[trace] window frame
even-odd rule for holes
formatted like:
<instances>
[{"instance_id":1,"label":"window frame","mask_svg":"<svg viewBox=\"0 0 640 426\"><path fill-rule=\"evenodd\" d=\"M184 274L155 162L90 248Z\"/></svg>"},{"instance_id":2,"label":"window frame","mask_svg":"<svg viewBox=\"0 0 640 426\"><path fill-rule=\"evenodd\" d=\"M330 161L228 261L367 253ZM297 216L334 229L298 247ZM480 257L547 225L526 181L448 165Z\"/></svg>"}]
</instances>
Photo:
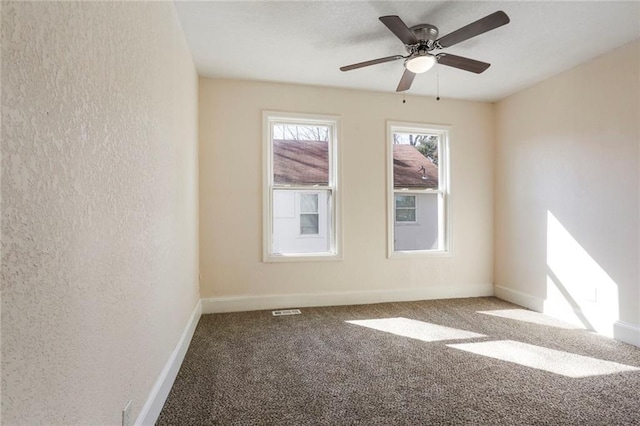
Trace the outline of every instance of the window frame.
<instances>
[{"instance_id":1,"label":"window frame","mask_svg":"<svg viewBox=\"0 0 640 426\"><path fill-rule=\"evenodd\" d=\"M331 261L342 260L341 201L341 192L339 187L341 166L339 150L340 126L340 116L270 111L263 111L263 203L262 217L263 221L263 262L268 263L272 262ZM329 199L327 217L328 226L329 250L325 252L287 254L273 253L273 190L279 190L328 192ZM272 137L273 126L279 124L329 126L329 142L328 151L329 169L327 186L313 185L275 185L273 181L273 152ZM298 214L298 232L300 238L317 238L317 234L300 234L299 211Z\"/></svg>"},{"instance_id":2,"label":"window frame","mask_svg":"<svg viewBox=\"0 0 640 426\"><path fill-rule=\"evenodd\" d=\"M452 249L451 208L451 190L450 175L451 171L450 152L450 140L451 126L430 124L393 121L387 121L387 257L391 259L417 257L449 257L453 255ZM439 160L438 173L439 189L414 189L410 188L394 189L393 147L393 133L413 133L438 135L438 156ZM442 202L438 201L438 236L440 249L432 250L395 250L394 246L395 232L394 227L398 224L409 226L418 222L395 222L395 197L396 193L409 195L432 194L437 194L442 198ZM416 196L416 221L418 199Z\"/></svg>"}]
</instances>

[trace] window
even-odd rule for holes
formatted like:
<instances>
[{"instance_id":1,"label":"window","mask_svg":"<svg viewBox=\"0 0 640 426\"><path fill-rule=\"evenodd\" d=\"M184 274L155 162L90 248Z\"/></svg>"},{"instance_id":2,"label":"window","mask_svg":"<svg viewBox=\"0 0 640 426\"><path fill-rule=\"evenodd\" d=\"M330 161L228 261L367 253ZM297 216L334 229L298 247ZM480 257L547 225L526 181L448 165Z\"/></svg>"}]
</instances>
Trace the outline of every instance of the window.
<instances>
[{"instance_id":1,"label":"window","mask_svg":"<svg viewBox=\"0 0 640 426\"><path fill-rule=\"evenodd\" d=\"M395 222L416 222L416 195L401 195L395 194Z\"/></svg>"},{"instance_id":2,"label":"window","mask_svg":"<svg viewBox=\"0 0 640 426\"><path fill-rule=\"evenodd\" d=\"M417 254L444 254L450 251L449 235L448 204L449 191L448 184L448 127L417 124L389 122L387 126L388 134L388 223L389 257L398 257Z\"/></svg>"},{"instance_id":3,"label":"window","mask_svg":"<svg viewBox=\"0 0 640 426\"><path fill-rule=\"evenodd\" d=\"M318 194L313 193L309 194L302 193L300 196L300 235L319 235L319 223L318 200Z\"/></svg>"},{"instance_id":4,"label":"window","mask_svg":"<svg viewBox=\"0 0 640 426\"><path fill-rule=\"evenodd\" d=\"M338 121L336 117L265 112L263 117L264 127L264 239L263 258L265 262L278 261L339 259L338 206L338 168L337 147Z\"/></svg>"}]
</instances>

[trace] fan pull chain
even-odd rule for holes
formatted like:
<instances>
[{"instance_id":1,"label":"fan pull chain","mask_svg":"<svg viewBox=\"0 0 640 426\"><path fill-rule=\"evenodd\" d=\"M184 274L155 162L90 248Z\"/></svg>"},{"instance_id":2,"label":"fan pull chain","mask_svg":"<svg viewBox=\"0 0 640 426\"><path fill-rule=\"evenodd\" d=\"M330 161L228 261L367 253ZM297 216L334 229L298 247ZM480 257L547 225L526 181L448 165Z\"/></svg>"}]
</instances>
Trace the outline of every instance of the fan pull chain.
<instances>
[{"instance_id":1,"label":"fan pull chain","mask_svg":"<svg viewBox=\"0 0 640 426\"><path fill-rule=\"evenodd\" d=\"M406 94L407 93L403 92L403 99L402 103L405 104L406 102Z\"/></svg>"},{"instance_id":2,"label":"fan pull chain","mask_svg":"<svg viewBox=\"0 0 640 426\"><path fill-rule=\"evenodd\" d=\"M440 66L436 65L436 89L437 95L436 100L438 101L440 100L439 93L439 67Z\"/></svg>"}]
</instances>

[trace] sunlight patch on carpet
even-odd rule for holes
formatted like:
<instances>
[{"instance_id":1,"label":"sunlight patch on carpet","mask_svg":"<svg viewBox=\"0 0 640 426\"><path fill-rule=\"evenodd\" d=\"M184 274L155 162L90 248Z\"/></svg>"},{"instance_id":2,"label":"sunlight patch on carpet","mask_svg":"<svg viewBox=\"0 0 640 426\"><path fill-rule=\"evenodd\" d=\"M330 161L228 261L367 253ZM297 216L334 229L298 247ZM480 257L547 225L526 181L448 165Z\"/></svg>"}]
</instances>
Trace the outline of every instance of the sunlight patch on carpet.
<instances>
[{"instance_id":1,"label":"sunlight patch on carpet","mask_svg":"<svg viewBox=\"0 0 640 426\"><path fill-rule=\"evenodd\" d=\"M400 318L392 318L346 321L347 323L361 326L377 330L427 342L485 337L484 335L463 330L443 326L426 322L399 317Z\"/></svg>"},{"instance_id":2,"label":"sunlight patch on carpet","mask_svg":"<svg viewBox=\"0 0 640 426\"><path fill-rule=\"evenodd\" d=\"M611 374L632 371L640 371L640 368L561 351L509 340L474 343L452 344L446 345L448 347L521 365L573 378L579 378Z\"/></svg>"},{"instance_id":3,"label":"sunlight patch on carpet","mask_svg":"<svg viewBox=\"0 0 640 426\"><path fill-rule=\"evenodd\" d=\"M565 329L583 329L586 327L564 321L536 312L523 309L506 309L504 310L478 311L477 313L526 322L541 325Z\"/></svg>"}]
</instances>

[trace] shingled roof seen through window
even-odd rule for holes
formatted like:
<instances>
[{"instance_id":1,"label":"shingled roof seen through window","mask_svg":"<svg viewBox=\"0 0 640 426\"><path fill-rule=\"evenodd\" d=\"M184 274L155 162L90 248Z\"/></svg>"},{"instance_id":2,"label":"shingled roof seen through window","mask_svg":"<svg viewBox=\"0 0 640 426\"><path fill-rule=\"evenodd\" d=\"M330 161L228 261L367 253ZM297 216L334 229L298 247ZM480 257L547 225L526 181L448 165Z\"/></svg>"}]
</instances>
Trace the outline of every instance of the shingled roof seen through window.
<instances>
[{"instance_id":1,"label":"shingled roof seen through window","mask_svg":"<svg viewBox=\"0 0 640 426\"><path fill-rule=\"evenodd\" d=\"M414 146L403 144L393 144L393 151L394 183L394 188L407 188L438 189L438 167L429 159L417 150Z\"/></svg>"},{"instance_id":2,"label":"shingled roof seen through window","mask_svg":"<svg viewBox=\"0 0 640 426\"><path fill-rule=\"evenodd\" d=\"M273 157L274 183L279 184L295 184L310 185L315 184L324 185L328 185L328 142L284 140L273 140Z\"/></svg>"},{"instance_id":3,"label":"shingled roof seen through window","mask_svg":"<svg viewBox=\"0 0 640 426\"><path fill-rule=\"evenodd\" d=\"M328 142L284 140L273 140L273 157L274 183L278 184L321 185L328 185ZM394 186L397 188L438 189L438 167L411 145L393 144Z\"/></svg>"}]
</instances>

